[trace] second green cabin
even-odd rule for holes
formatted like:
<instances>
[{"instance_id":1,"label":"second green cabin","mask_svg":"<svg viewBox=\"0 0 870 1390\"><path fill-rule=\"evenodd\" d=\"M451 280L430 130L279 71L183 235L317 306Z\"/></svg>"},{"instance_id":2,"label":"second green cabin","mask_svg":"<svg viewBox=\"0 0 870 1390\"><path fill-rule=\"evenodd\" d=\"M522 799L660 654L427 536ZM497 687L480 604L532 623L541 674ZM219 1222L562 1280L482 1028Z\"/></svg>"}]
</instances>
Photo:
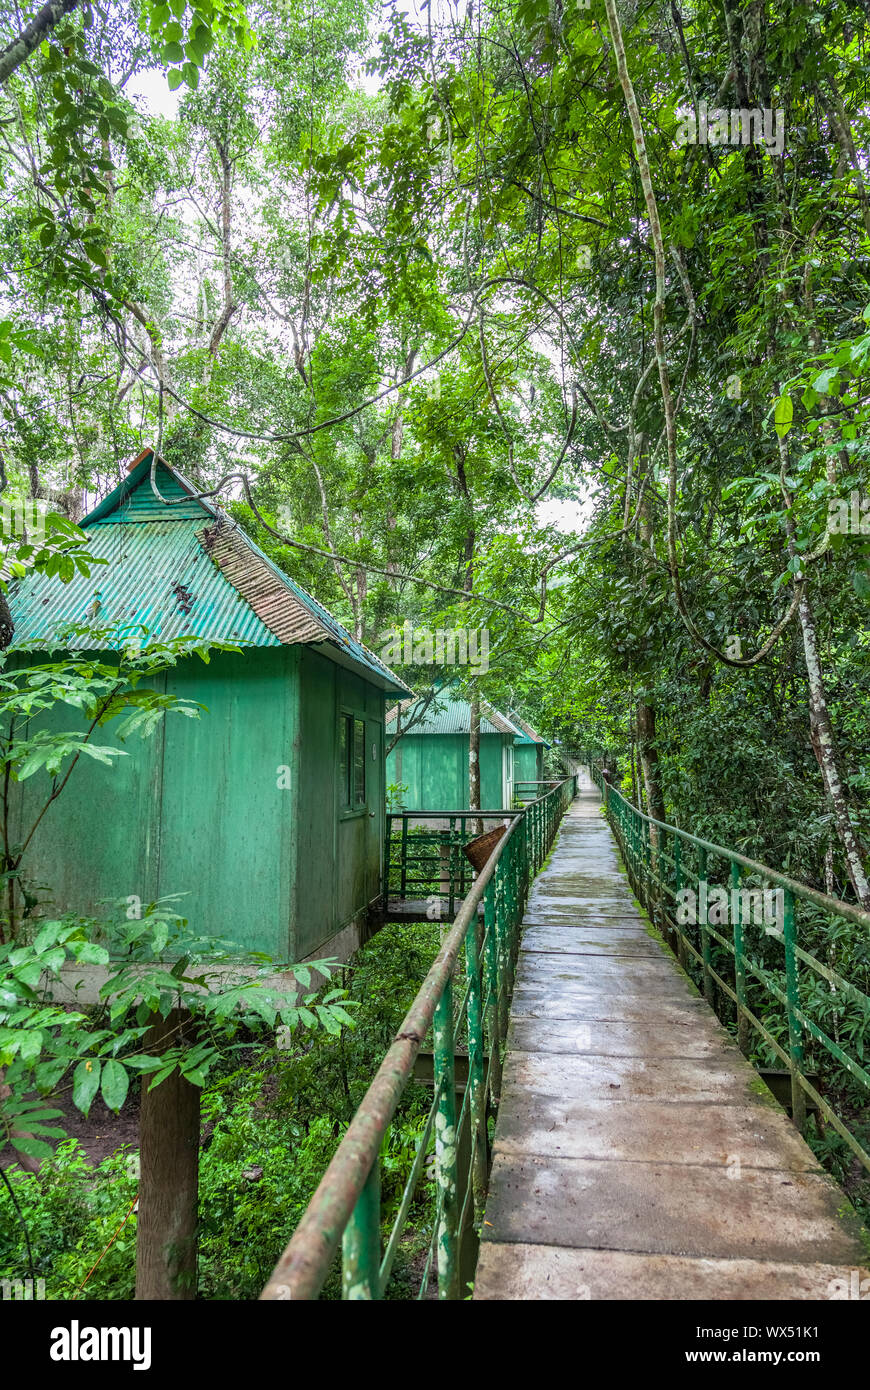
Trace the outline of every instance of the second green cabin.
<instances>
[{"instance_id":1,"label":"second green cabin","mask_svg":"<svg viewBox=\"0 0 870 1390\"><path fill-rule=\"evenodd\" d=\"M544 789L535 788L534 784L542 782L545 776L544 761L544 752L550 746L534 729L529 723L512 710L509 717L520 731L520 736L516 741L514 747L514 790L518 800L524 801L533 799Z\"/></svg>"},{"instance_id":2,"label":"second green cabin","mask_svg":"<svg viewBox=\"0 0 870 1390\"><path fill-rule=\"evenodd\" d=\"M469 744L471 709L469 703L459 698L453 688L444 686L426 709L421 701L409 701L388 711L386 722L387 747L401 734L386 759L386 780L393 810L469 810ZM481 810L509 810L514 803L515 746L522 733L516 724L489 705L481 703L480 736Z\"/></svg>"}]
</instances>

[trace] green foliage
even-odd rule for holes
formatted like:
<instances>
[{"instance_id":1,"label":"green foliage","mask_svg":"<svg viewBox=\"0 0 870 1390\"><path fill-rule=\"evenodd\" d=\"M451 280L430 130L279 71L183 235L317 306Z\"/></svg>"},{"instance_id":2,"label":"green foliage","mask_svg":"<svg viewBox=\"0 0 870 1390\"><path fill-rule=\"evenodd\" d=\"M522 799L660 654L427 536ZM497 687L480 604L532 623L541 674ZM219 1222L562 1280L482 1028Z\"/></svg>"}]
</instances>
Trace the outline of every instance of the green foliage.
<instances>
[{"instance_id":1,"label":"green foliage","mask_svg":"<svg viewBox=\"0 0 870 1390\"><path fill-rule=\"evenodd\" d=\"M271 557L371 646L393 624L489 627L493 662L479 689L497 705L514 704L564 748L591 743L622 755L623 786L643 798L638 703L655 714L655 772L668 818L839 895L856 897L844 847L844 813L864 850L870 842L869 640L870 518L867 514L870 300L866 5L860 0L808 5L618 6L666 251L661 303L639 159L599 8L526 0L476 5L442 23L436 8L385 7L371 53L372 4L262 0L246 15L239 3L145 3L137 20L117 6L70 18L9 84L0 233L8 302L0 328L0 407L8 494L106 492L123 462L149 440L228 508ZM165 712L145 670L114 694L111 671L84 663L0 690L17 723L49 696L95 713L94 738L27 731L5 754L10 777L63 776L79 757L124 757L98 730L151 731ZM784 147L677 140L679 115L700 105L782 111ZM297 1023L319 1022L317 1068L307 1051L293 1060L314 1126L349 1039L333 1002L303 1001ZM764 648L792 603L799 574L813 619L845 813L825 793L801 612ZM171 119L139 110L125 79L157 60L180 101ZM77 535L59 526L44 558L17 550L8 568L40 562L61 580L88 561ZM674 416L674 469L668 472L663 394L654 361L656 317L663 325ZM859 943L814 920L807 927L813 949L843 953L860 972ZM821 991L811 1005L863 1048L860 1022ZM25 924L31 907L14 845L2 867ZM227 994L224 1008L275 1022L280 1005ZM120 1093L123 1054L95 1057L110 1097ZM152 973L150 1003L179 987L168 960ZM54 1026L27 1018L26 1050ZM23 955L15 966L25 983L42 962ZM848 501L848 527L831 525Z\"/></svg>"},{"instance_id":2,"label":"green foliage","mask_svg":"<svg viewBox=\"0 0 870 1390\"><path fill-rule=\"evenodd\" d=\"M93 1168L75 1140L62 1142L51 1162L44 1165L38 1176L24 1174L13 1168L8 1172L21 1215L13 1211L6 1188L0 1189L0 1277L46 1279L46 1296L51 1299L69 1299L85 1286L85 1297L101 1299L133 1299L135 1291L135 1245L136 1217L131 1211L137 1192L136 1164L121 1150ZM31 1277L21 1222L26 1226L33 1262ZM88 1275L104 1250L104 1256L89 1279Z\"/></svg>"},{"instance_id":3,"label":"green foliage","mask_svg":"<svg viewBox=\"0 0 870 1390\"><path fill-rule=\"evenodd\" d=\"M288 1038L320 1027L332 1036L353 1025L344 989L321 987L332 976L332 962L318 961L295 968L296 987L269 984L275 964L261 953L253 957L228 943L192 936L185 921L163 903L146 904L141 919L107 924L101 933L105 945L93 940L92 925L78 918L42 923L32 943L0 945L0 1063L9 1095L0 1099L0 1151L6 1143L30 1157L49 1158L52 1151L47 1139L63 1137L63 1130L44 1123L61 1115L32 1097L34 1091L44 1097L71 1083L73 1104L86 1116L98 1092L111 1110L120 1111L134 1077L148 1078L149 1090L177 1071L194 1085L203 1086L224 1055L236 1048L239 1031L271 1032L280 1024ZM105 1002L102 1019L45 1002L49 981L60 980L66 963L106 965L107 978L98 991ZM153 1056L142 1044L156 1015L166 1019L174 1008L191 1016L191 1030Z\"/></svg>"},{"instance_id":4,"label":"green foliage","mask_svg":"<svg viewBox=\"0 0 870 1390\"><path fill-rule=\"evenodd\" d=\"M252 1047L251 1013L239 1016L245 1027L237 1034L241 1050L223 1052L203 1097L203 1149L200 1162L200 1298L256 1299L319 1181L351 1117L439 947L438 928L416 925L386 927L343 972L356 1027L344 1011L338 1031L298 1029L283 1049ZM76 1144L69 1140L35 1176L11 1168L8 1173L29 1234L36 1277L46 1277L48 1298L66 1298L80 1285L123 1221L122 1231L86 1284L90 1298L132 1298L135 1279L135 1216L129 1212L137 1191L135 1156L118 1152L92 1168ZM423 1086L411 1085L405 1095L382 1154L385 1222L395 1214L431 1098ZM6 1189L0 1186L0 1277L22 1277L27 1273L24 1238ZM424 1181L412 1213L426 1225L431 1186ZM406 1292L406 1258L399 1259L390 1297ZM337 1270L325 1296L341 1296ZM311 999L321 999L337 992L327 988Z\"/></svg>"}]
</instances>

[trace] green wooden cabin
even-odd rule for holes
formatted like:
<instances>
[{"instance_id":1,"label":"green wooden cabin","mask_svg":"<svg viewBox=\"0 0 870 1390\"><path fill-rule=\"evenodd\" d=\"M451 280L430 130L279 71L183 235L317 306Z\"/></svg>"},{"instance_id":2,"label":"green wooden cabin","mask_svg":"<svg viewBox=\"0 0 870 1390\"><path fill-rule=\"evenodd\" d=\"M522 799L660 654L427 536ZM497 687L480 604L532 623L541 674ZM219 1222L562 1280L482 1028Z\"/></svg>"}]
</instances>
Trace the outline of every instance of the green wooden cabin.
<instances>
[{"instance_id":1,"label":"green wooden cabin","mask_svg":"<svg viewBox=\"0 0 870 1390\"><path fill-rule=\"evenodd\" d=\"M520 730L520 735L514 744L514 786L521 787L522 782L544 781L544 752L550 745L535 731L531 725L515 712L511 710L510 715L511 722Z\"/></svg>"},{"instance_id":2,"label":"green wooden cabin","mask_svg":"<svg viewBox=\"0 0 870 1390\"><path fill-rule=\"evenodd\" d=\"M408 700L388 711L386 727L388 746L398 730L406 729L386 758L387 785L398 785L407 789L396 795L397 810L464 810L469 808L469 756L470 706L449 686L445 686L425 711L421 701ZM487 810L511 809L513 800L514 770L514 745L520 731L507 717L482 702L480 744L481 808Z\"/></svg>"},{"instance_id":3,"label":"green wooden cabin","mask_svg":"<svg viewBox=\"0 0 870 1390\"><path fill-rule=\"evenodd\" d=\"M169 713L151 738L130 740L112 767L82 758L61 797L50 808L27 855L28 878L49 891L43 910L103 915L100 900L186 894L177 907L200 933L227 938L283 961L329 954L345 959L359 943L369 906L381 897L384 823L384 720L386 703L411 692L375 655L352 638L330 613L276 566L225 513L191 495L197 490L161 461L155 476L165 504L150 489L151 450L134 461L124 482L83 520L90 552L109 561L68 584L33 574L15 585L9 599L15 626L13 650L59 649L58 633L100 605L93 625L141 624L161 640L183 635L238 644L240 653L217 652L207 665L194 655L159 677L160 688L206 705L198 720ZM45 797L49 780L39 773L16 788L20 821ZM85 636L75 647L97 646ZM99 741L112 738L109 723Z\"/></svg>"}]
</instances>

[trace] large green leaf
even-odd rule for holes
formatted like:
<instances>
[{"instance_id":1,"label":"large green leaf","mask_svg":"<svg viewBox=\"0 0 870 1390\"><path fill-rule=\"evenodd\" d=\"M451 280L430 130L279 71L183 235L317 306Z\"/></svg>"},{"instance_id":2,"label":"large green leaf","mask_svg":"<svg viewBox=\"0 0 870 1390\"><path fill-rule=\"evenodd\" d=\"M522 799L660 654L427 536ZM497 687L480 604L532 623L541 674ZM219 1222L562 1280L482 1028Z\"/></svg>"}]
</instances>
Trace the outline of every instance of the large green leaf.
<instances>
[{"instance_id":1,"label":"large green leaf","mask_svg":"<svg viewBox=\"0 0 870 1390\"><path fill-rule=\"evenodd\" d=\"M73 1076L73 1102L83 1114L87 1115L100 1086L101 1064L97 1059L87 1059L81 1061L75 1069Z\"/></svg>"},{"instance_id":2,"label":"large green leaf","mask_svg":"<svg viewBox=\"0 0 870 1390\"><path fill-rule=\"evenodd\" d=\"M793 420L793 403L790 395L786 393L779 396L776 402L774 416L775 429L780 438L784 438L790 430Z\"/></svg>"},{"instance_id":3,"label":"large green leaf","mask_svg":"<svg viewBox=\"0 0 870 1390\"><path fill-rule=\"evenodd\" d=\"M116 1112L120 1111L128 1093L129 1083L129 1077L126 1069L118 1060L110 1059L103 1064L101 1082L101 1093L108 1108Z\"/></svg>"}]
</instances>

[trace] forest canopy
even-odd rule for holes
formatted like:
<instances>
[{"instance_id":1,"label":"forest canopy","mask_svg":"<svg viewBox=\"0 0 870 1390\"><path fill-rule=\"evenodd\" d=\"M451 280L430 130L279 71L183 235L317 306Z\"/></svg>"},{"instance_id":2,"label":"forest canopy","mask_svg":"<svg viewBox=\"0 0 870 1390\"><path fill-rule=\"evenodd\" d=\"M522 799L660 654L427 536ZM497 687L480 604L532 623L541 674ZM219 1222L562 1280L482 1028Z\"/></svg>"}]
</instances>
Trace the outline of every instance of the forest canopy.
<instances>
[{"instance_id":1,"label":"forest canopy","mask_svg":"<svg viewBox=\"0 0 870 1390\"><path fill-rule=\"evenodd\" d=\"M870 519L865 498L870 246L866 7L861 0L724 0L724 4L475 0L414 5L312 0L87 3L53 0L34 16L4 6L0 58L0 263L0 484L5 502L41 498L72 522L119 483L129 461L149 445L229 512L278 563L375 649L400 626L488 631L489 670L459 675L497 705L521 707L552 740L619 751L648 811L868 906L867 606ZM421 691L434 670L412 664L402 672Z\"/></svg>"}]
</instances>

